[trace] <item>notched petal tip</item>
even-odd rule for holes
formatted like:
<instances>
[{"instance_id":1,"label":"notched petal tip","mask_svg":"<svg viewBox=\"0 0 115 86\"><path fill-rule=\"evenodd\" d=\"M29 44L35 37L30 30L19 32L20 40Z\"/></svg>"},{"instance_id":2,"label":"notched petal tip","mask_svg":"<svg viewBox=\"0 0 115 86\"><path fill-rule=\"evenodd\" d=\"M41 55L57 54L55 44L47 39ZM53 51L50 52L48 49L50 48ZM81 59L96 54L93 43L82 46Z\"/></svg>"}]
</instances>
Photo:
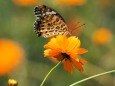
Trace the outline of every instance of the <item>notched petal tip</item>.
<instances>
[{"instance_id":1,"label":"notched petal tip","mask_svg":"<svg viewBox=\"0 0 115 86\"><path fill-rule=\"evenodd\" d=\"M73 69L74 71L72 64L69 60L66 60L64 63L64 70L68 71L70 74L73 74Z\"/></svg>"},{"instance_id":2,"label":"notched petal tip","mask_svg":"<svg viewBox=\"0 0 115 86\"><path fill-rule=\"evenodd\" d=\"M80 59L79 62L80 60L81 64L88 63L86 60Z\"/></svg>"},{"instance_id":3,"label":"notched petal tip","mask_svg":"<svg viewBox=\"0 0 115 86\"><path fill-rule=\"evenodd\" d=\"M83 65L80 61L78 63L76 60L72 59L72 62L75 68L79 70L81 73L83 70L82 64Z\"/></svg>"},{"instance_id":4,"label":"notched petal tip","mask_svg":"<svg viewBox=\"0 0 115 86\"><path fill-rule=\"evenodd\" d=\"M76 52L78 54L83 54L89 51L83 48L79 48Z\"/></svg>"},{"instance_id":5,"label":"notched petal tip","mask_svg":"<svg viewBox=\"0 0 115 86\"><path fill-rule=\"evenodd\" d=\"M48 49L44 51L44 57L50 56L49 55L50 50Z\"/></svg>"}]
</instances>

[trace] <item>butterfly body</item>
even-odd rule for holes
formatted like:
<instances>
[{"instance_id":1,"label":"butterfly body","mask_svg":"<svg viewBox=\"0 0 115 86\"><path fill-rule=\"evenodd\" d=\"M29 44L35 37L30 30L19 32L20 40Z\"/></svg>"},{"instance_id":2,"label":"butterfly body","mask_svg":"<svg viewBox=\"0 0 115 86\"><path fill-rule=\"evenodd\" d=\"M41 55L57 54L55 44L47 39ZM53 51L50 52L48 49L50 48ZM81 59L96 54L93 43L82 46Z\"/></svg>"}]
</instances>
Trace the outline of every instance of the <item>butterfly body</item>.
<instances>
[{"instance_id":1,"label":"butterfly body","mask_svg":"<svg viewBox=\"0 0 115 86\"><path fill-rule=\"evenodd\" d=\"M38 5L40 6L36 6L34 10L34 13L36 17L36 20L34 24L34 30L35 32L38 36L39 38L41 36L45 38L52 37L58 35L66 35L70 34L67 26L65 23L64 19L55 11L52 9L44 5Z\"/></svg>"}]
</instances>

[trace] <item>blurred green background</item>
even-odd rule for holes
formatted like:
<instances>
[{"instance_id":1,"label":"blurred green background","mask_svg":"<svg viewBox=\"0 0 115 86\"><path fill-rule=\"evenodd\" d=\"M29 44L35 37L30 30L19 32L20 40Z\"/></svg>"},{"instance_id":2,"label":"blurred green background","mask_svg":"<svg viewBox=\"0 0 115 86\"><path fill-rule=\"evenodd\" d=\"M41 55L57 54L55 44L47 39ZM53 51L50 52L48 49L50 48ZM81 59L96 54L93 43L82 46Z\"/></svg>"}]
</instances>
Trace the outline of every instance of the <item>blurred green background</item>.
<instances>
[{"instance_id":1,"label":"blurred green background","mask_svg":"<svg viewBox=\"0 0 115 86\"><path fill-rule=\"evenodd\" d=\"M0 86L7 86L7 82L9 78L13 78L19 81L19 86L39 86L41 82L50 69L56 64L46 58L44 58L43 53L44 49L43 47L48 41L49 40L41 37L37 37L35 33L34 32L33 24L36 19L33 12L34 7L39 4L44 4L58 11L63 17L66 21L72 20L73 16L77 18L79 16L85 25L84 27L83 25L83 30L79 38L81 41L81 47L82 47L88 50L88 53L78 56L88 61L88 63L84 65L84 72L82 73L75 69L73 74L72 75L67 72L63 70L63 64L62 64L57 68L54 70L45 83L44 86L68 86L74 82L93 75L110 70L115 69L115 34L115 0L86 0L86 2L82 4L78 5L79 4L67 4L63 3L59 4L54 0L44 0L39 1L39 0L36 3L22 4L29 0L23 0L23 2L22 3L18 2L16 3L16 0L0 0L0 39L4 39L3 38L12 40L17 42L21 45L25 52L25 58L19 66L9 73L5 75L0 76ZM115 74L109 74L93 79L89 80L78 85L76 86L115 86ZM105 28L110 31L110 33L111 37L106 40L110 40L108 42L100 43L97 41L92 41L92 37L94 32L100 29L101 28ZM17 0L17 1L21 1L22 0ZM106 38L108 37L103 37Z\"/></svg>"}]
</instances>

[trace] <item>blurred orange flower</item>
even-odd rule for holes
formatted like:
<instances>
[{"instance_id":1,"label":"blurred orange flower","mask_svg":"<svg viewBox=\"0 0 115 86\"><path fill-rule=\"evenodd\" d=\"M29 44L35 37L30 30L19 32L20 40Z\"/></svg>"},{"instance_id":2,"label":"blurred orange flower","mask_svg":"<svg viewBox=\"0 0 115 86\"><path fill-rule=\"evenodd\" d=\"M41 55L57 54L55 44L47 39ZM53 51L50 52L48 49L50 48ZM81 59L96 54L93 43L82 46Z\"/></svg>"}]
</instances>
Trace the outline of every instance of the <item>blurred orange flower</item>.
<instances>
[{"instance_id":1,"label":"blurred orange flower","mask_svg":"<svg viewBox=\"0 0 115 86\"><path fill-rule=\"evenodd\" d=\"M16 5L25 6L30 6L35 5L41 2L41 0L12 0Z\"/></svg>"},{"instance_id":2,"label":"blurred orange flower","mask_svg":"<svg viewBox=\"0 0 115 86\"><path fill-rule=\"evenodd\" d=\"M20 45L13 41L4 39L0 39L0 75L4 75L8 73L17 65L21 62L23 57L24 57L24 52L22 48L21 49Z\"/></svg>"},{"instance_id":3,"label":"blurred orange flower","mask_svg":"<svg viewBox=\"0 0 115 86\"><path fill-rule=\"evenodd\" d=\"M63 61L64 63L64 70L68 71L71 75L73 72L73 66L74 66L81 72L83 71L83 67L81 66L87 61L80 59L79 59L77 55L80 54L86 53L87 51L86 49L82 48L80 48L80 40L74 36L72 36L68 38L66 36L62 35L58 35L56 38L52 38L45 46L44 44L44 48L48 48L44 51L44 56L50 57L54 58L59 61Z\"/></svg>"},{"instance_id":4,"label":"blurred orange flower","mask_svg":"<svg viewBox=\"0 0 115 86\"><path fill-rule=\"evenodd\" d=\"M112 35L111 31L109 29L105 28L101 28L97 30L93 33L92 38L93 42L97 44L105 44L109 42L110 42Z\"/></svg>"},{"instance_id":5,"label":"blurred orange flower","mask_svg":"<svg viewBox=\"0 0 115 86\"><path fill-rule=\"evenodd\" d=\"M82 5L87 1L85 0L54 0L55 2L56 3L64 5Z\"/></svg>"}]
</instances>

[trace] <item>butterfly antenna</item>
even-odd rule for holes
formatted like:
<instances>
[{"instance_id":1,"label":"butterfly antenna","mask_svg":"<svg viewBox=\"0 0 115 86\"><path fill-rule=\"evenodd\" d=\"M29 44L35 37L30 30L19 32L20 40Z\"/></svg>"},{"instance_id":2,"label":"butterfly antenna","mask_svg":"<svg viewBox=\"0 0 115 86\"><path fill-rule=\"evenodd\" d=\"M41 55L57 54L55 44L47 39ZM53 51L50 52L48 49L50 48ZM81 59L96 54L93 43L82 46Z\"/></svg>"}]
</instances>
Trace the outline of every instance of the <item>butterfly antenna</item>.
<instances>
[{"instance_id":1,"label":"butterfly antenna","mask_svg":"<svg viewBox=\"0 0 115 86\"><path fill-rule=\"evenodd\" d=\"M79 28L80 28L86 24L82 24L82 25L76 27L70 31L71 33L72 34L74 30L75 30ZM76 23L79 24L81 22Z\"/></svg>"}]
</instances>

